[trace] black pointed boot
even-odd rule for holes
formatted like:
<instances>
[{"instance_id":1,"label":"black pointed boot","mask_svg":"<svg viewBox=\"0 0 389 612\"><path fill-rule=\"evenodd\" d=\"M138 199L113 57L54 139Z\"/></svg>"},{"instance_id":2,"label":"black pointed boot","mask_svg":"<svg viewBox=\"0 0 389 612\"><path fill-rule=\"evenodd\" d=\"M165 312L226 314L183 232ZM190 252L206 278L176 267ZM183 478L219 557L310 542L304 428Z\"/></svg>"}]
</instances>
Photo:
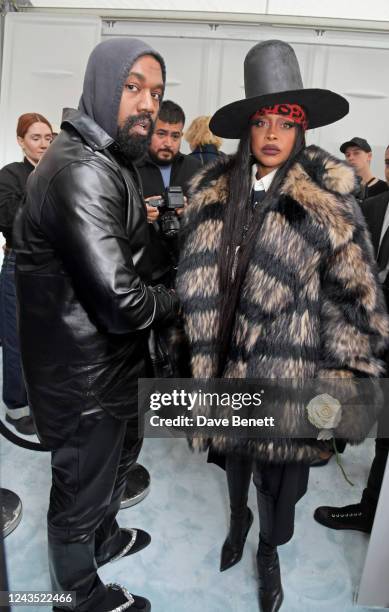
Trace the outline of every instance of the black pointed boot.
<instances>
[{"instance_id":1,"label":"black pointed boot","mask_svg":"<svg viewBox=\"0 0 389 612\"><path fill-rule=\"evenodd\" d=\"M220 571L224 571L235 565L241 560L247 536L253 521L253 515L250 509L247 507L243 515L235 516L231 514L229 533L223 545L221 553Z\"/></svg>"},{"instance_id":2,"label":"black pointed boot","mask_svg":"<svg viewBox=\"0 0 389 612\"><path fill-rule=\"evenodd\" d=\"M247 506L248 493L252 472L252 460L248 458L237 455L226 455L226 471L230 503L231 514L230 521L230 528L221 552L220 571L224 571L236 564L241 560L246 539L253 521L253 515L251 511Z\"/></svg>"},{"instance_id":3,"label":"black pointed boot","mask_svg":"<svg viewBox=\"0 0 389 612\"><path fill-rule=\"evenodd\" d=\"M279 559L276 547L267 544L260 540L257 556L257 563L259 583L259 604L261 612L277 612L281 607L284 595L281 583Z\"/></svg>"}]
</instances>

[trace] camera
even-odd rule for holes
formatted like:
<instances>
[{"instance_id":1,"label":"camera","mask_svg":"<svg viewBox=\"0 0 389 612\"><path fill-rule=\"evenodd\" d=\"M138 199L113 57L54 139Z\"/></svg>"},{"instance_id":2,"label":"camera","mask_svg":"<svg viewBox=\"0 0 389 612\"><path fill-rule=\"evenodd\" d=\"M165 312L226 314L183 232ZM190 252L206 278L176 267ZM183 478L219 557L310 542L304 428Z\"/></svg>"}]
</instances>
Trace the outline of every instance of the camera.
<instances>
[{"instance_id":1,"label":"camera","mask_svg":"<svg viewBox=\"0 0 389 612\"><path fill-rule=\"evenodd\" d=\"M162 234L168 238L172 238L177 235L180 227L179 220L176 214L176 209L184 207L184 198L181 186L179 187L171 186L166 189L164 196L157 199L149 200L148 204L159 209L160 216L159 217L159 222Z\"/></svg>"}]
</instances>

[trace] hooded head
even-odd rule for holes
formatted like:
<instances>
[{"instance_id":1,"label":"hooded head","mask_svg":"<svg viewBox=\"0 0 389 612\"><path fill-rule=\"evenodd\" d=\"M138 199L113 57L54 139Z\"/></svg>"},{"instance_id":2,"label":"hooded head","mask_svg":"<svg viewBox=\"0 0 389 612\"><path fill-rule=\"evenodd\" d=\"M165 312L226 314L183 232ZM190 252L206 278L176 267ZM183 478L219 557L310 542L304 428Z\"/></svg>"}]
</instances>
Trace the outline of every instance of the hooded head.
<instances>
[{"instance_id":1,"label":"hooded head","mask_svg":"<svg viewBox=\"0 0 389 612\"><path fill-rule=\"evenodd\" d=\"M141 40L128 38L117 38L104 41L96 46L89 58L84 79L83 91L79 105L79 109L93 119L107 134L116 140L118 129L118 114L124 86L131 69L135 62L143 56L153 56L161 66L163 85L164 87L166 79L166 72L164 60L158 53Z\"/></svg>"}]
</instances>

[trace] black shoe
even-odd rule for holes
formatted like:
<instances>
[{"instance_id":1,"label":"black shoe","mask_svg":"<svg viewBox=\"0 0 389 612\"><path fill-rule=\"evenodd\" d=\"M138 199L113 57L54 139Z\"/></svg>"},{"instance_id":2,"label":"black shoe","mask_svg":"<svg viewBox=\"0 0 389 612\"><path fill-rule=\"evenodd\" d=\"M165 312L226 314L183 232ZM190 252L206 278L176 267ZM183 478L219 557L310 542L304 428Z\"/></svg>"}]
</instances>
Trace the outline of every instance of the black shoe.
<instances>
[{"instance_id":1,"label":"black shoe","mask_svg":"<svg viewBox=\"0 0 389 612\"><path fill-rule=\"evenodd\" d=\"M136 595L130 594L126 588L114 583L106 585L106 595L104 600L98 605L93 607L93 612L113 612L129 610L129 612L151 612L151 605L148 599ZM60 611L65 609L54 606L53 611Z\"/></svg>"},{"instance_id":2,"label":"black shoe","mask_svg":"<svg viewBox=\"0 0 389 612\"><path fill-rule=\"evenodd\" d=\"M131 612L151 612L151 603L145 598L130 594L127 589L117 584L113 583L107 585L107 591L105 599L100 606L95 607L94 612L112 612L129 610Z\"/></svg>"},{"instance_id":3,"label":"black shoe","mask_svg":"<svg viewBox=\"0 0 389 612\"><path fill-rule=\"evenodd\" d=\"M276 547L271 547L265 546L263 550L261 543L257 555L257 562L259 585L259 606L261 612L277 612L281 607L284 596L281 583L279 559Z\"/></svg>"},{"instance_id":4,"label":"black shoe","mask_svg":"<svg viewBox=\"0 0 389 612\"><path fill-rule=\"evenodd\" d=\"M223 545L221 553L220 570L221 572L226 570L238 563L241 560L245 543L247 538L248 533L253 522L253 515L249 507L247 510L244 519L240 518L238 519L231 516L230 527L229 533Z\"/></svg>"},{"instance_id":5,"label":"black shoe","mask_svg":"<svg viewBox=\"0 0 389 612\"><path fill-rule=\"evenodd\" d=\"M120 505L120 509L128 508L142 501L148 494L150 490L150 475L147 469L136 462L131 468L128 473L125 491Z\"/></svg>"},{"instance_id":6,"label":"black shoe","mask_svg":"<svg viewBox=\"0 0 389 612\"><path fill-rule=\"evenodd\" d=\"M120 528L122 544L118 552L104 561L102 562L97 562L98 568L109 562L113 562L122 558L136 553L148 546L151 541L151 536L146 532L140 529L132 529Z\"/></svg>"},{"instance_id":7,"label":"black shoe","mask_svg":"<svg viewBox=\"0 0 389 612\"><path fill-rule=\"evenodd\" d=\"M26 416L19 419L15 419L9 416L8 412L5 417L6 422L10 424L20 433L24 435L34 435L36 432L32 417L30 416Z\"/></svg>"},{"instance_id":8,"label":"black shoe","mask_svg":"<svg viewBox=\"0 0 389 612\"><path fill-rule=\"evenodd\" d=\"M341 507L322 506L317 508L314 513L314 519L319 523L329 528L340 530L344 529L362 531L360 532L370 533L373 525L374 518L371 514L366 512L360 503Z\"/></svg>"}]
</instances>

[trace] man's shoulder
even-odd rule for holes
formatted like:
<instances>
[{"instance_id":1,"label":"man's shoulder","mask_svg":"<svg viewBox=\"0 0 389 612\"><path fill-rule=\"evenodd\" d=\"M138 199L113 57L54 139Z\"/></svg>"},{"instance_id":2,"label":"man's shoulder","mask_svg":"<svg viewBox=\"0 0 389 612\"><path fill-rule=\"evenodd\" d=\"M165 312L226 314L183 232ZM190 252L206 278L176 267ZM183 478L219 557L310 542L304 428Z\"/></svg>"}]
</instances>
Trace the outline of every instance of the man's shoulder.
<instances>
[{"instance_id":1,"label":"man's shoulder","mask_svg":"<svg viewBox=\"0 0 389 612\"><path fill-rule=\"evenodd\" d=\"M386 207L389 202L389 190L381 193L375 196L365 199L361 204L361 209L365 216L373 214L380 210L384 207Z\"/></svg>"},{"instance_id":2,"label":"man's shoulder","mask_svg":"<svg viewBox=\"0 0 389 612\"><path fill-rule=\"evenodd\" d=\"M383 179L378 179L377 184L385 188L385 191L389 191L389 186L386 181L382 180Z\"/></svg>"},{"instance_id":3,"label":"man's shoulder","mask_svg":"<svg viewBox=\"0 0 389 612\"><path fill-rule=\"evenodd\" d=\"M77 208L80 202L89 201L93 196L96 201L107 198L121 200L125 192L125 178L120 166L109 159L101 151L94 151L80 140L69 143L65 138L65 142L53 143L37 167L35 172L31 175L28 184L29 199L33 207L38 206L39 210L49 201L54 205L66 206L72 209Z\"/></svg>"},{"instance_id":4,"label":"man's shoulder","mask_svg":"<svg viewBox=\"0 0 389 612\"><path fill-rule=\"evenodd\" d=\"M90 174L110 172L119 173L120 169L119 165L114 163L103 151L95 151L77 134L63 130L51 146L37 167L37 177L44 178L50 181L67 171L72 173L79 169Z\"/></svg>"},{"instance_id":5,"label":"man's shoulder","mask_svg":"<svg viewBox=\"0 0 389 612\"><path fill-rule=\"evenodd\" d=\"M191 155L185 154L180 152L176 157L176 163L181 165L186 168L191 169L194 171L201 168L202 166L201 162L198 159Z\"/></svg>"},{"instance_id":6,"label":"man's shoulder","mask_svg":"<svg viewBox=\"0 0 389 612\"><path fill-rule=\"evenodd\" d=\"M189 155L186 155L180 152L176 157L173 162L172 171L172 180L176 182L183 187L187 187L191 179L200 171L202 167L201 162Z\"/></svg>"}]
</instances>

